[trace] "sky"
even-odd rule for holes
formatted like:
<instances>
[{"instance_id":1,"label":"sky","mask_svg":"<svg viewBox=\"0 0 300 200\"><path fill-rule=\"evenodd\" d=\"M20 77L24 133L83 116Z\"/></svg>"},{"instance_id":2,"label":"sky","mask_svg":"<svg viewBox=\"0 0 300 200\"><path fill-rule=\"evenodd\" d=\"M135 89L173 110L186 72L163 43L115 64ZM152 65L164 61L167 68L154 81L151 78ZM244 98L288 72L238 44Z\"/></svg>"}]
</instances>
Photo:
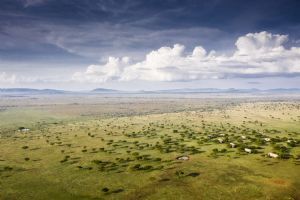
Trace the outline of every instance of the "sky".
<instances>
[{"instance_id":1,"label":"sky","mask_svg":"<svg viewBox=\"0 0 300 200\"><path fill-rule=\"evenodd\" d=\"M141 0L0 0L0 88L14 88L18 87L43 88L74 90L88 90L96 88L108 88L124 90L150 90L184 88L256 88L260 89L281 88L300 88L300 0L253 0L249 1L231 0L149 0L145 1Z\"/></svg>"}]
</instances>

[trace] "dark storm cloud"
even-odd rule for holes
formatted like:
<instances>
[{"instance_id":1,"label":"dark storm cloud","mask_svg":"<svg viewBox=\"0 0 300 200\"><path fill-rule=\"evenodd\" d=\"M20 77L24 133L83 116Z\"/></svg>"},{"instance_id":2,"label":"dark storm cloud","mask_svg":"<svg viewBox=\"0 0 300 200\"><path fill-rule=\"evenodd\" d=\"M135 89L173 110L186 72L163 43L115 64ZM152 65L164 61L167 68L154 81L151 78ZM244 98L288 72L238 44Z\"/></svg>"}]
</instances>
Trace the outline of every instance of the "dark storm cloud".
<instances>
[{"instance_id":1,"label":"dark storm cloud","mask_svg":"<svg viewBox=\"0 0 300 200\"><path fill-rule=\"evenodd\" d=\"M218 49L225 50L233 48L232 44L237 36L245 33L266 30L277 33L289 34L293 38L299 38L300 25L299 27L300 17L299 11L300 1L292 0L267 0L263 1L213 0L209 1L183 0L151 0L147 1L133 0L31 0L2 0L0 6L0 59L26 58L51 59L57 56L69 58L76 57L80 58L85 57L97 59L111 55L119 56L124 54L131 55L142 55L149 50L176 43L183 43L188 47L200 44L209 49Z\"/></svg>"},{"instance_id":2,"label":"dark storm cloud","mask_svg":"<svg viewBox=\"0 0 300 200\"><path fill-rule=\"evenodd\" d=\"M39 18L51 21L61 21L74 20L81 22L102 22L121 23L132 22L142 20L142 25L148 25L161 28L160 24L165 27L176 26L203 26L225 28L226 25L230 28L241 25L262 28L278 26L282 24L290 24L299 23L300 15L298 11L300 4L298 0L268 0L264 1L256 0L248 1L226 0L213 0L209 1L193 0L151 0L147 1L133 0L34 0L3 0L1 6L1 10L12 15L17 14L21 14ZM243 20L243 24L238 23Z\"/></svg>"}]
</instances>

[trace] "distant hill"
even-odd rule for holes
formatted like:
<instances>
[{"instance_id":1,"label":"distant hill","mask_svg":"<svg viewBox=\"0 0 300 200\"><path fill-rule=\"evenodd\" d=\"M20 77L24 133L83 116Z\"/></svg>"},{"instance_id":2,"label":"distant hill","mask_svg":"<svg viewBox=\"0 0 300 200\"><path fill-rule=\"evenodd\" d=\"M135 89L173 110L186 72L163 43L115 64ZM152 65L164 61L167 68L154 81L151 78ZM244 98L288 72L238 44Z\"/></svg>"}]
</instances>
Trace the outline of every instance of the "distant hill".
<instances>
[{"instance_id":1,"label":"distant hill","mask_svg":"<svg viewBox=\"0 0 300 200\"><path fill-rule=\"evenodd\" d=\"M93 90L90 92L97 93L122 93L125 91L121 91L112 89L101 88L97 88Z\"/></svg>"},{"instance_id":2,"label":"distant hill","mask_svg":"<svg viewBox=\"0 0 300 200\"><path fill-rule=\"evenodd\" d=\"M190 89L186 88L188 89L180 89L162 90L153 91L151 92L158 93L242 93L257 92L260 90L256 89L236 89L232 88L226 89L208 88L202 88Z\"/></svg>"},{"instance_id":3,"label":"distant hill","mask_svg":"<svg viewBox=\"0 0 300 200\"><path fill-rule=\"evenodd\" d=\"M300 88L281 88L264 90L254 89L256 88L248 89L239 89L231 88L227 89L207 88L200 88L192 89L188 88L178 89L163 90L143 91L145 90L137 91L124 91L111 89L101 88L97 88L93 90L89 91L82 91L80 92L60 90L50 89L42 89L22 88L0 88L0 95L18 95L41 94L96 94L180 94L203 93L250 93L254 94L273 93L279 94L282 93L300 93Z\"/></svg>"},{"instance_id":4,"label":"distant hill","mask_svg":"<svg viewBox=\"0 0 300 200\"><path fill-rule=\"evenodd\" d=\"M197 89L179 89L163 90L151 91L145 92L144 90L144 93L165 93L169 94L191 93L300 93L300 89L295 88L285 89L281 88L277 89L261 90L255 88L249 89L238 89L232 88L226 89L208 88L199 88Z\"/></svg>"},{"instance_id":5,"label":"distant hill","mask_svg":"<svg viewBox=\"0 0 300 200\"><path fill-rule=\"evenodd\" d=\"M290 89L282 88L279 88L275 89L270 89L265 91L271 92L275 92L276 94L276 92L280 93L284 92L285 93L292 92L296 92L296 93L300 92L300 89L298 88L288 88Z\"/></svg>"},{"instance_id":6,"label":"distant hill","mask_svg":"<svg viewBox=\"0 0 300 200\"><path fill-rule=\"evenodd\" d=\"M63 90L47 89L41 89L23 88L0 88L0 94L64 94L69 92Z\"/></svg>"}]
</instances>

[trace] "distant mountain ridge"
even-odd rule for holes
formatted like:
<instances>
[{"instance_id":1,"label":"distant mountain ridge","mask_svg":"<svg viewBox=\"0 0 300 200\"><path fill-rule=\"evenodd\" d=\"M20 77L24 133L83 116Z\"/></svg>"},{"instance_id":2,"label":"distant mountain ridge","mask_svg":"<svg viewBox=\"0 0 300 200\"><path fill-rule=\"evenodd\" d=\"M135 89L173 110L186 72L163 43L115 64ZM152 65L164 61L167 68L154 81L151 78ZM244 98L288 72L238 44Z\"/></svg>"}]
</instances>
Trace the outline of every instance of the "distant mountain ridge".
<instances>
[{"instance_id":1,"label":"distant mountain ridge","mask_svg":"<svg viewBox=\"0 0 300 200\"><path fill-rule=\"evenodd\" d=\"M239 93L243 93L256 92L260 90L256 89L238 89L232 88L226 89L208 88L200 88L192 89L186 88L188 89L178 89L164 90L160 90L154 91L152 92L159 93L235 93L235 92Z\"/></svg>"},{"instance_id":2,"label":"distant mountain ridge","mask_svg":"<svg viewBox=\"0 0 300 200\"><path fill-rule=\"evenodd\" d=\"M138 91L127 91L111 89L103 88L97 88L90 91L70 91L51 89L43 89L21 88L0 88L0 94L8 94L6 95L15 94L71 94L177 94L200 93L300 93L300 88L279 88L263 90L254 88L248 89L242 89L230 88L226 89L210 88L193 88L195 89L187 88L180 89L158 90L152 90L146 91L142 90Z\"/></svg>"},{"instance_id":3,"label":"distant mountain ridge","mask_svg":"<svg viewBox=\"0 0 300 200\"><path fill-rule=\"evenodd\" d=\"M123 91L111 89L101 88L97 88L93 90L90 92L97 93L119 93L123 92Z\"/></svg>"},{"instance_id":4,"label":"distant mountain ridge","mask_svg":"<svg viewBox=\"0 0 300 200\"><path fill-rule=\"evenodd\" d=\"M64 94L69 92L67 91L62 90L48 89L40 89L24 88L0 88L0 93L15 94Z\"/></svg>"},{"instance_id":5,"label":"distant mountain ridge","mask_svg":"<svg viewBox=\"0 0 300 200\"><path fill-rule=\"evenodd\" d=\"M284 93L293 92L300 93L300 89L296 88L287 88L289 89L281 88L274 89L262 90L254 88L248 89L241 89L231 88L227 89L209 88L201 88L191 89L187 88L185 89L176 89L164 90L144 91L140 91L140 93L160 93L173 94L196 93Z\"/></svg>"}]
</instances>

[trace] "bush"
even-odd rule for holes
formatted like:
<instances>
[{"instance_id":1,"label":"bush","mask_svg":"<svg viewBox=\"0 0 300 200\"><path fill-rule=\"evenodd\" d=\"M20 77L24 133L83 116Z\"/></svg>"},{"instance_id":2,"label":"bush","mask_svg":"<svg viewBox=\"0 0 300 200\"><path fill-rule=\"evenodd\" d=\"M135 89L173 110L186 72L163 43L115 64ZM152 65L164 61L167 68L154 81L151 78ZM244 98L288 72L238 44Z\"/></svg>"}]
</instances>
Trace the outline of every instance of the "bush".
<instances>
[{"instance_id":1,"label":"bush","mask_svg":"<svg viewBox=\"0 0 300 200\"><path fill-rule=\"evenodd\" d=\"M292 156L288 153L280 153L279 156L281 159L288 159Z\"/></svg>"},{"instance_id":2,"label":"bush","mask_svg":"<svg viewBox=\"0 0 300 200\"><path fill-rule=\"evenodd\" d=\"M211 150L215 153L218 153L220 151L216 148L215 148Z\"/></svg>"},{"instance_id":3,"label":"bush","mask_svg":"<svg viewBox=\"0 0 300 200\"><path fill-rule=\"evenodd\" d=\"M142 167L142 170L148 170L153 169L153 166L149 165L145 165L147 166Z\"/></svg>"},{"instance_id":4,"label":"bush","mask_svg":"<svg viewBox=\"0 0 300 200\"><path fill-rule=\"evenodd\" d=\"M132 169L137 170L139 170L141 166L140 164L137 164L133 166Z\"/></svg>"},{"instance_id":5,"label":"bush","mask_svg":"<svg viewBox=\"0 0 300 200\"><path fill-rule=\"evenodd\" d=\"M293 141L292 140L289 144L288 142L288 146L292 147L296 147L297 146L295 142Z\"/></svg>"},{"instance_id":6,"label":"bush","mask_svg":"<svg viewBox=\"0 0 300 200\"><path fill-rule=\"evenodd\" d=\"M176 170L175 175L179 177L185 174L184 173L184 172L180 170L178 171L177 172Z\"/></svg>"},{"instance_id":7,"label":"bush","mask_svg":"<svg viewBox=\"0 0 300 200\"><path fill-rule=\"evenodd\" d=\"M223 149L219 152L224 153L228 152L227 151L227 149Z\"/></svg>"},{"instance_id":8,"label":"bush","mask_svg":"<svg viewBox=\"0 0 300 200\"><path fill-rule=\"evenodd\" d=\"M9 166L5 166L3 169L5 170L3 171L11 171L13 168Z\"/></svg>"},{"instance_id":9,"label":"bush","mask_svg":"<svg viewBox=\"0 0 300 200\"><path fill-rule=\"evenodd\" d=\"M115 189L117 190L113 190L112 193L119 193L124 191L124 189Z\"/></svg>"},{"instance_id":10,"label":"bush","mask_svg":"<svg viewBox=\"0 0 300 200\"><path fill-rule=\"evenodd\" d=\"M132 153L133 156L138 156L140 154L137 152Z\"/></svg>"}]
</instances>

